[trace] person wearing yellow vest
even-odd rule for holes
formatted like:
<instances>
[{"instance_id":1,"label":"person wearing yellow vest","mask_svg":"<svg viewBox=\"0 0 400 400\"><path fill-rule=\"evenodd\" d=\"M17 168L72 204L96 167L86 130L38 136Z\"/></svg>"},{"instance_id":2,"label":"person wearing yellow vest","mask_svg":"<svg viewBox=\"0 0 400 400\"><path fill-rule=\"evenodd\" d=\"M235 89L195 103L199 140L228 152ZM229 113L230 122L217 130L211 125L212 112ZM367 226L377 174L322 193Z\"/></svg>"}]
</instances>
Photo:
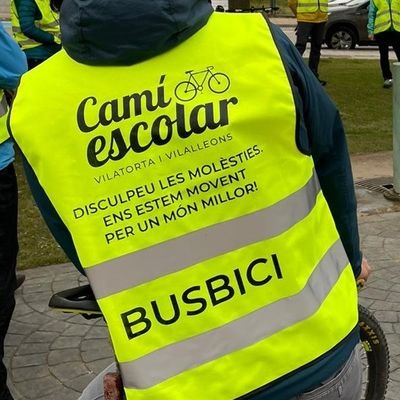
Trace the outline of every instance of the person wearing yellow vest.
<instances>
[{"instance_id":1,"label":"person wearing yellow vest","mask_svg":"<svg viewBox=\"0 0 400 400\"><path fill-rule=\"evenodd\" d=\"M126 399L160 400L307 399L311 390L315 398L359 400L361 388L356 277L368 278L369 268L360 251L354 190L344 132L337 109L303 62L299 53L279 28L271 24L263 14L215 13L207 0L137 0L105 1L64 0L60 14L64 50L23 76L9 116L9 131L21 150L30 187L48 226L75 266L87 276L105 318L121 374ZM83 391L81 400L102 398L102 375ZM48 89L38 95L37 87Z\"/></svg>"},{"instance_id":2,"label":"person wearing yellow vest","mask_svg":"<svg viewBox=\"0 0 400 400\"><path fill-rule=\"evenodd\" d=\"M367 27L368 31L368 36L370 40L375 39L378 44L380 56L380 64L384 88L391 88L393 84L392 79L392 74L389 61L389 46L392 46L398 61L400 61L400 2L397 0L370 0L368 16L368 23Z\"/></svg>"},{"instance_id":3,"label":"person wearing yellow vest","mask_svg":"<svg viewBox=\"0 0 400 400\"><path fill-rule=\"evenodd\" d=\"M328 0L288 0L288 5L297 19L296 40L296 44L295 45L302 56L306 49L307 42L311 37L311 46L308 63L310 68L319 81L324 86L327 82L319 79L319 74L318 70L320 59L321 49L324 39L325 31L325 27L328 17Z\"/></svg>"},{"instance_id":4,"label":"person wearing yellow vest","mask_svg":"<svg viewBox=\"0 0 400 400\"><path fill-rule=\"evenodd\" d=\"M8 108L8 99L6 93L15 89L21 74L27 70L25 56L5 30L2 24L0 24L0 400L12 400L13 398L7 386L7 371L3 362L4 352L4 342L15 305L14 291L18 285L22 284L24 278L23 274L17 281L16 270L16 264L18 248L17 231L17 183L13 165L14 155L13 145L6 127Z\"/></svg>"},{"instance_id":5,"label":"person wearing yellow vest","mask_svg":"<svg viewBox=\"0 0 400 400\"><path fill-rule=\"evenodd\" d=\"M12 29L14 37L26 55L29 69L31 69L45 60L60 50L61 46L60 32L57 12L50 7L50 0L11 0L11 15Z\"/></svg>"}]
</instances>

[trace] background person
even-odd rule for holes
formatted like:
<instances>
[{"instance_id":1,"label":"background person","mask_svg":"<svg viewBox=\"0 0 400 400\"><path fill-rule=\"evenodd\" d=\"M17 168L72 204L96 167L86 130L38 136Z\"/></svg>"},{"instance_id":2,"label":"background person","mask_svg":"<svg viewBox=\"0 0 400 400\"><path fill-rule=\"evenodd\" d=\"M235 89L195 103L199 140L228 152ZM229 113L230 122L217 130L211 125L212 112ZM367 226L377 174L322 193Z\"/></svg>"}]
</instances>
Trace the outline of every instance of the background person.
<instances>
[{"instance_id":1,"label":"background person","mask_svg":"<svg viewBox=\"0 0 400 400\"><path fill-rule=\"evenodd\" d=\"M21 285L24 279L24 275L19 275L18 282L16 278L16 262L18 249L17 232L17 183L13 165L14 155L13 145L8 135L6 124L8 109L8 104L4 90L14 90L17 86L20 75L26 71L26 60L24 55L11 37L6 32L0 22L0 400L13 400L7 385L7 371L3 362L4 352L4 341L15 305L14 290Z\"/></svg>"},{"instance_id":2,"label":"background person","mask_svg":"<svg viewBox=\"0 0 400 400\"><path fill-rule=\"evenodd\" d=\"M27 57L29 70L45 60L60 50L61 46L58 15L50 6L50 0L11 0L11 18L13 35Z\"/></svg>"},{"instance_id":3,"label":"background person","mask_svg":"<svg viewBox=\"0 0 400 400\"><path fill-rule=\"evenodd\" d=\"M283 31L267 22L261 14L214 13L207 0L107 0L95 2L64 0L60 15L64 50L23 77L10 116L10 130L24 156L27 176L35 198L51 231L77 268L84 270L105 316L121 371L127 399L195 398L204 399L306 399L305 392L313 391L313 397L326 400L359 400L361 388L356 278L368 278L369 268L360 251L354 188L345 136L339 113ZM162 195L184 196L206 182L227 182L226 174L237 175L245 179L249 196L222 202L231 186L218 187L190 198L208 207L174 220L173 205L166 202L156 211L150 207ZM211 76L189 101L180 101L175 89L188 78L185 72L207 70L210 65L221 79ZM155 160L148 167L113 179L100 179L144 159ZM163 216L170 222L143 232L134 224ZM203 166L214 166L213 175L200 177L187 173ZM82 399L92 398L97 381L82 394ZM31 89L40 85L49 89L44 96ZM139 197L123 197L137 187ZM178 203L183 206L190 199L183 196ZM211 206L209 197L222 201Z\"/></svg>"},{"instance_id":4,"label":"background person","mask_svg":"<svg viewBox=\"0 0 400 400\"><path fill-rule=\"evenodd\" d=\"M319 79L318 69L320 60L322 43L324 39L325 27L328 17L328 0L318 1L320 0L289 0L288 5L294 14L297 20L296 41L295 45L302 56L304 54L308 40L311 39L311 46L308 64L314 75ZM326 85L327 82L323 80L319 80L322 85Z\"/></svg>"},{"instance_id":5,"label":"background person","mask_svg":"<svg viewBox=\"0 0 400 400\"><path fill-rule=\"evenodd\" d=\"M370 40L375 39L378 44L380 56L380 64L383 81L383 88L392 88L392 74L389 61L389 46L392 46L398 61L400 61L400 2L389 0L370 0L368 16L368 23L367 27L368 31L368 36Z\"/></svg>"}]
</instances>

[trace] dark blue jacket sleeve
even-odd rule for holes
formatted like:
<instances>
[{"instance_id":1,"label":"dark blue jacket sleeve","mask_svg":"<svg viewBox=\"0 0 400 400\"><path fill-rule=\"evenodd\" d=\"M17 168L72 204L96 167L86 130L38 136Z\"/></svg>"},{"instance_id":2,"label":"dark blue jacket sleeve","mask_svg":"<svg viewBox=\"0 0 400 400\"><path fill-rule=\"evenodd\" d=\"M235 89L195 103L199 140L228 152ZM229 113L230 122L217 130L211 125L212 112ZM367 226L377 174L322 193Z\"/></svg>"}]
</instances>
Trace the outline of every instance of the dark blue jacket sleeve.
<instances>
[{"instance_id":1,"label":"dark blue jacket sleeve","mask_svg":"<svg viewBox=\"0 0 400 400\"><path fill-rule=\"evenodd\" d=\"M1 23L0 24L0 88L5 89L15 89L18 84L20 76L27 70L27 64L26 57L17 44L9 35L5 30Z\"/></svg>"},{"instance_id":2,"label":"dark blue jacket sleeve","mask_svg":"<svg viewBox=\"0 0 400 400\"><path fill-rule=\"evenodd\" d=\"M277 45L287 69L290 80L291 79L297 111L297 144L300 151L313 157L316 170L322 190L332 213L336 226L356 277L360 274L362 255L360 249L357 216L357 207L350 161L344 129L338 110L323 88L304 62L298 51L280 28L271 24L271 28Z\"/></svg>"},{"instance_id":3,"label":"dark blue jacket sleeve","mask_svg":"<svg viewBox=\"0 0 400 400\"><path fill-rule=\"evenodd\" d=\"M39 183L35 174L26 159L22 154L24 169L26 177L29 183L30 188L35 201L50 231L67 256L79 271L83 274L85 274L80 262L71 236L67 228L60 217L43 189Z\"/></svg>"}]
</instances>

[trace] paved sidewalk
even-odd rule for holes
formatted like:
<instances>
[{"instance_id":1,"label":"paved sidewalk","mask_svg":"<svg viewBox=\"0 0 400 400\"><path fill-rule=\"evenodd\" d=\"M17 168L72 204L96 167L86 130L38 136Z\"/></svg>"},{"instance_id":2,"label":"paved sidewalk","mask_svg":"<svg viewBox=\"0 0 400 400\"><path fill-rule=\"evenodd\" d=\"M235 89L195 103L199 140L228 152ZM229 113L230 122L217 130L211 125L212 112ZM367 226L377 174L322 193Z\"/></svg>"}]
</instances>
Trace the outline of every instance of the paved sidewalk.
<instances>
[{"instance_id":1,"label":"paved sidewalk","mask_svg":"<svg viewBox=\"0 0 400 400\"><path fill-rule=\"evenodd\" d=\"M6 343L6 362L10 372L10 386L16 400L76 400L82 390L93 377L112 361L112 353L108 342L106 328L101 320L86 321L79 316L57 313L47 309L48 300L53 293L82 283L83 280L70 264L26 270L27 279L22 288L17 291L17 304ZM390 184L392 172L391 153L381 153L374 155L353 157L353 169L356 180L362 183L355 185L359 203L359 222L362 240L362 249L375 270L367 288L361 292L361 302L374 312L385 330L391 351L391 378L387 400L399 400L400 389L400 204L394 204L385 199L380 192L365 189L362 185L369 179L376 179L368 182L370 187L381 188L381 184Z\"/></svg>"}]
</instances>

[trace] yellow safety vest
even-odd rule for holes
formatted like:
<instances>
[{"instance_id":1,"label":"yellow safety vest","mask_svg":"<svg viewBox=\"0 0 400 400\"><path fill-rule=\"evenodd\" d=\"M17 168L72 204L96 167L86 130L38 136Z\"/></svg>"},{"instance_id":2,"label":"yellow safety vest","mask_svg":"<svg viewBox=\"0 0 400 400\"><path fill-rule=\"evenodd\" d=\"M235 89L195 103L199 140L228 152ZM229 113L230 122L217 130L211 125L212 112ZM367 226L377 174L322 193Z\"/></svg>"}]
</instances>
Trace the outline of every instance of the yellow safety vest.
<instances>
[{"instance_id":1,"label":"yellow safety vest","mask_svg":"<svg viewBox=\"0 0 400 400\"><path fill-rule=\"evenodd\" d=\"M326 0L299 0L297 4L297 14L309 13L313 13L319 11L323 12L324 13L328 13L328 1Z\"/></svg>"},{"instance_id":2,"label":"yellow safety vest","mask_svg":"<svg viewBox=\"0 0 400 400\"><path fill-rule=\"evenodd\" d=\"M70 232L79 257L107 322L116 356L120 366L127 399L210 400L234 399L285 376L326 353L345 338L357 324L357 295L353 274L316 176L312 158L300 153L295 143L296 111L291 88L285 69L266 22L260 14L239 15L214 13L204 28L172 50L135 65L119 67L94 67L76 63L63 50L46 63L24 75L10 115L12 134L34 171L42 187Z\"/></svg>"},{"instance_id":3,"label":"yellow safety vest","mask_svg":"<svg viewBox=\"0 0 400 400\"><path fill-rule=\"evenodd\" d=\"M1 88L0 91L0 144L2 143L9 138L9 136L6 125L7 119L8 109L8 105L6 97L4 92Z\"/></svg>"},{"instance_id":4,"label":"yellow safety vest","mask_svg":"<svg viewBox=\"0 0 400 400\"><path fill-rule=\"evenodd\" d=\"M41 16L41 20L35 20L35 24L37 28L52 34L54 35L56 43L61 43L60 36L60 31L58 18L56 13L51 10L49 0L34 0L40 10ZM25 50L36 47L41 46L42 44L24 35L21 29L18 14L14 0L11 0L11 13L12 31L15 39L23 50Z\"/></svg>"},{"instance_id":5,"label":"yellow safety vest","mask_svg":"<svg viewBox=\"0 0 400 400\"><path fill-rule=\"evenodd\" d=\"M400 0L391 0L390 2L387 0L374 0L374 3L377 9L377 11L374 26L374 34L380 33L389 30L391 27L395 30L400 32Z\"/></svg>"}]
</instances>

